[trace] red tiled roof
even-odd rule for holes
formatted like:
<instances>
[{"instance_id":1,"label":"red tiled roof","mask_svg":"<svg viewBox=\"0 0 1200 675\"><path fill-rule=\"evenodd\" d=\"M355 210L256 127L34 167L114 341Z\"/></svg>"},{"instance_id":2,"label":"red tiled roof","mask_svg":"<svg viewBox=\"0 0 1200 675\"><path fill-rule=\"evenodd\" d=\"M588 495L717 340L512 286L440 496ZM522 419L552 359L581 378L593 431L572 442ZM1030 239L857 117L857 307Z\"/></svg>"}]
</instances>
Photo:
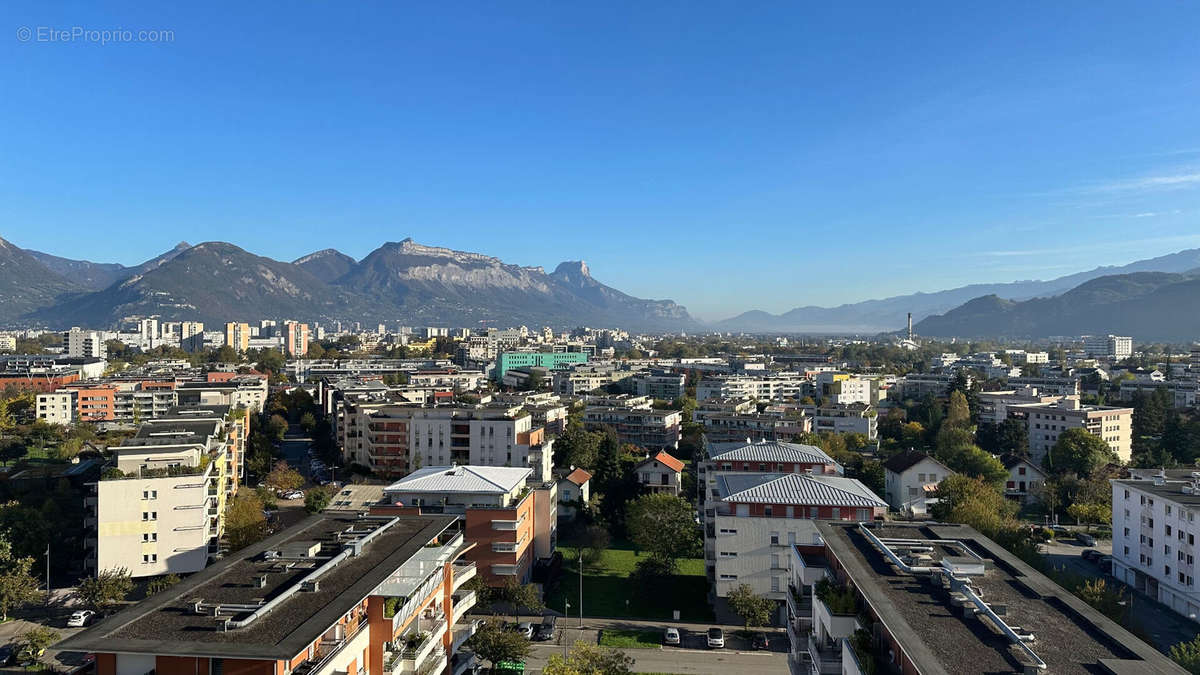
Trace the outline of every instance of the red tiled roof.
<instances>
[{"instance_id":1,"label":"red tiled roof","mask_svg":"<svg viewBox=\"0 0 1200 675\"><path fill-rule=\"evenodd\" d=\"M674 471L679 472L683 470L684 466L683 462L664 451L661 451L652 458L656 460Z\"/></svg>"},{"instance_id":2,"label":"red tiled roof","mask_svg":"<svg viewBox=\"0 0 1200 675\"><path fill-rule=\"evenodd\" d=\"M592 478L592 474L581 468L577 468L565 477L566 480L580 486L587 482Z\"/></svg>"}]
</instances>

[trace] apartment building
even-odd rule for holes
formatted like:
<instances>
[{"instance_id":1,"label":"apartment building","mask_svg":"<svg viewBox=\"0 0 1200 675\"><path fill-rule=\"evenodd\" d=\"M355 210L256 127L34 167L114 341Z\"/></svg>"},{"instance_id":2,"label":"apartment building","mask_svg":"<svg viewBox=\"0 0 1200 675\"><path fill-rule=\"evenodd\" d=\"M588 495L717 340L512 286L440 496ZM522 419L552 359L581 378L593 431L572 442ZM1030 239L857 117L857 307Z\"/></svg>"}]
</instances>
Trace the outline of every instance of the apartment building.
<instances>
[{"instance_id":1,"label":"apartment building","mask_svg":"<svg viewBox=\"0 0 1200 675\"><path fill-rule=\"evenodd\" d=\"M819 542L816 526L819 520L870 522L886 513L888 505L859 481L834 474L795 473L730 473L718 473L707 485L711 498L705 505L705 558L706 570L716 598L725 598L732 589L742 584L748 585L757 593L783 604L788 593L788 547Z\"/></svg>"},{"instance_id":2,"label":"apartment building","mask_svg":"<svg viewBox=\"0 0 1200 675\"><path fill-rule=\"evenodd\" d=\"M677 449L682 431L682 412L673 410L633 409L621 407L589 407L583 411L582 419L585 429L592 431L610 427L615 430L621 443L630 443L646 449Z\"/></svg>"},{"instance_id":3,"label":"apartment building","mask_svg":"<svg viewBox=\"0 0 1200 675\"><path fill-rule=\"evenodd\" d=\"M1078 377L1066 375L1056 376L1049 375L1045 376L1025 376L1009 378L1008 385L1016 389L1032 388L1044 396L1061 396L1066 397L1073 396L1078 397L1080 393L1080 381Z\"/></svg>"},{"instance_id":4,"label":"apartment building","mask_svg":"<svg viewBox=\"0 0 1200 675\"><path fill-rule=\"evenodd\" d=\"M1197 393L1200 389L1200 383L1196 380L1177 380L1155 381L1134 379L1121 381L1119 391L1120 398L1125 401L1132 401L1138 394L1149 395L1161 389L1166 391L1171 398L1173 407L1178 408L1189 408L1197 405Z\"/></svg>"},{"instance_id":5,"label":"apartment building","mask_svg":"<svg viewBox=\"0 0 1200 675\"><path fill-rule=\"evenodd\" d=\"M947 373L909 373L899 380L897 384L902 397L908 399L922 399L929 396L938 397L948 396L956 378L955 374Z\"/></svg>"},{"instance_id":6,"label":"apartment building","mask_svg":"<svg viewBox=\"0 0 1200 675\"><path fill-rule=\"evenodd\" d=\"M117 387L113 385L95 384L97 385L73 384L66 387L75 391L76 411L76 419L89 422L113 421L115 417Z\"/></svg>"},{"instance_id":7,"label":"apartment building","mask_svg":"<svg viewBox=\"0 0 1200 675\"><path fill-rule=\"evenodd\" d=\"M454 368L419 370L409 375L409 386L439 388L446 391L463 392L479 389L487 383L486 375L481 371L462 370Z\"/></svg>"},{"instance_id":8,"label":"apartment building","mask_svg":"<svg viewBox=\"0 0 1200 675\"><path fill-rule=\"evenodd\" d=\"M788 441L813 431L813 418L801 412L786 415L767 412L768 413L706 413L702 420L705 435L714 442L725 442L769 440Z\"/></svg>"},{"instance_id":9,"label":"apartment building","mask_svg":"<svg viewBox=\"0 0 1200 675\"><path fill-rule=\"evenodd\" d=\"M805 387L812 385L805 374L792 371L758 375L717 375L705 376L697 385L697 400L702 401L709 399L754 399L765 401L802 398Z\"/></svg>"},{"instance_id":10,"label":"apartment building","mask_svg":"<svg viewBox=\"0 0 1200 675\"><path fill-rule=\"evenodd\" d=\"M1077 398L1064 398L1055 403L1014 406L1009 410L1019 409L1025 413L1028 432L1030 455L1035 464L1040 465L1063 431L1072 428L1082 428L1104 440L1122 462L1128 462L1131 456L1131 429L1133 408L1090 405L1081 404Z\"/></svg>"},{"instance_id":11,"label":"apartment building","mask_svg":"<svg viewBox=\"0 0 1200 675\"><path fill-rule=\"evenodd\" d=\"M52 392L37 394L35 399L36 413L36 418L44 421L49 424L62 425L71 425L76 418L77 403L76 398L78 391L65 389Z\"/></svg>"},{"instance_id":12,"label":"apartment building","mask_svg":"<svg viewBox=\"0 0 1200 675\"><path fill-rule=\"evenodd\" d=\"M126 567L134 578L201 571L219 553L219 540L224 532L225 502L236 490L243 471L242 458L249 421L248 413L234 416L226 406L172 411L171 415L142 424L135 436L112 449L112 463L102 473L89 504L94 510L95 538L92 568L99 571Z\"/></svg>"},{"instance_id":13,"label":"apartment building","mask_svg":"<svg viewBox=\"0 0 1200 675\"><path fill-rule=\"evenodd\" d=\"M1128 336L1102 335L1104 336L1083 336L1084 352L1089 358L1105 358L1117 361L1128 358L1132 355L1132 338Z\"/></svg>"},{"instance_id":14,"label":"apartment building","mask_svg":"<svg viewBox=\"0 0 1200 675\"><path fill-rule=\"evenodd\" d=\"M686 392L686 378L685 374L661 370L654 370L636 373L633 377L633 390L637 395L648 396L653 399L672 401L682 397Z\"/></svg>"},{"instance_id":15,"label":"apartment building","mask_svg":"<svg viewBox=\"0 0 1200 675\"><path fill-rule=\"evenodd\" d=\"M10 334L0 334L0 352L11 352L16 350L17 340L17 336Z\"/></svg>"},{"instance_id":16,"label":"apartment building","mask_svg":"<svg viewBox=\"0 0 1200 675\"><path fill-rule=\"evenodd\" d=\"M1197 585L1196 557L1200 554L1195 542L1200 533L1200 473L1187 470L1158 471L1150 477L1112 480L1113 576L1181 614L1192 618L1200 616L1200 589Z\"/></svg>"},{"instance_id":17,"label":"apartment building","mask_svg":"<svg viewBox=\"0 0 1200 675\"><path fill-rule=\"evenodd\" d=\"M532 416L520 406L484 406L452 405L425 407L376 401L361 402L349 400L342 403L339 432L344 458L347 463L358 462L385 476L400 477L423 466L461 465L529 467L539 481L551 481L553 439L547 436L544 427L534 426Z\"/></svg>"},{"instance_id":18,"label":"apartment building","mask_svg":"<svg viewBox=\"0 0 1200 675\"><path fill-rule=\"evenodd\" d=\"M1136 673L1150 675L1183 675L1185 671L1161 653L974 529L961 525L881 523L867 524L824 521L816 523L816 541L782 549L788 564L787 627L790 646L789 661L791 673L861 675L869 673L988 675L995 673Z\"/></svg>"},{"instance_id":19,"label":"apartment building","mask_svg":"<svg viewBox=\"0 0 1200 675\"><path fill-rule=\"evenodd\" d=\"M450 514L463 518L463 533L467 544L474 544L464 555L464 559L476 565L479 573L492 586L502 585L512 578L522 583L529 582L535 559L551 557L557 542L558 489L556 482L538 482L530 468L470 466L436 466L420 469L385 488L383 502L370 511L376 515Z\"/></svg>"},{"instance_id":20,"label":"apartment building","mask_svg":"<svg viewBox=\"0 0 1200 675\"><path fill-rule=\"evenodd\" d=\"M704 440L704 459L697 463L697 484L708 488L698 490L698 505L703 517L705 503L711 490L715 488L715 478L724 473L812 473L828 475L840 475L844 472L843 467L817 446L764 440L751 442L747 441L727 443L714 441L706 436Z\"/></svg>"},{"instance_id":21,"label":"apartment building","mask_svg":"<svg viewBox=\"0 0 1200 675\"><path fill-rule=\"evenodd\" d=\"M233 407L242 407L253 412L261 412L268 396L268 383L265 375L255 374L241 374L230 372L208 372L203 381L186 381L178 383L176 390L179 405L184 407L222 405Z\"/></svg>"},{"instance_id":22,"label":"apartment building","mask_svg":"<svg viewBox=\"0 0 1200 675\"><path fill-rule=\"evenodd\" d=\"M812 427L816 433L827 432L840 434L847 433L857 433L865 435L869 440L875 440L877 436L877 410L871 406L863 403L854 403L850 404L827 404L816 407L812 416L813 420Z\"/></svg>"},{"instance_id":23,"label":"apartment building","mask_svg":"<svg viewBox=\"0 0 1200 675\"><path fill-rule=\"evenodd\" d=\"M63 334L63 341L64 353L71 357L81 357L107 359L107 348L102 332L85 330L74 327Z\"/></svg>"},{"instance_id":24,"label":"apartment building","mask_svg":"<svg viewBox=\"0 0 1200 675\"><path fill-rule=\"evenodd\" d=\"M364 675L462 674L476 665L458 653L475 628L467 614L477 598L461 586L477 573L475 566L460 559L465 545L461 534L454 531L455 518L442 516L382 517L351 515L317 515L228 557L203 572L188 577L172 589L130 607L61 643L66 650L94 653L96 675L194 675L199 672L209 675L329 675L350 673Z\"/></svg>"},{"instance_id":25,"label":"apartment building","mask_svg":"<svg viewBox=\"0 0 1200 675\"><path fill-rule=\"evenodd\" d=\"M980 424L999 424L1010 416L1010 411L1013 406L1054 403L1063 397L1059 396L1040 394L1035 387L1023 387L1019 389L985 392L980 392L976 394L979 406L978 420ZM1014 411L1019 418L1024 418L1024 412L1018 409Z\"/></svg>"},{"instance_id":26,"label":"apartment building","mask_svg":"<svg viewBox=\"0 0 1200 675\"><path fill-rule=\"evenodd\" d=\"M283 337L285 354L291 358L303 358L307 353L310 340L310 333L308 324L291 321L285 322Z\"/></svg>"},{"instance_id":27,"label":"apartment building","mask_svg":"<svg viewBox=\"0 0 1200 675\"><path fill-rule=\"evenodd\" d=\"M229 346L236 350L238 353L242 353L249 349L250 344L251 332L249 324L244 322L230 322L225 324L225 345Z\"/></svg>"}]
</instances>

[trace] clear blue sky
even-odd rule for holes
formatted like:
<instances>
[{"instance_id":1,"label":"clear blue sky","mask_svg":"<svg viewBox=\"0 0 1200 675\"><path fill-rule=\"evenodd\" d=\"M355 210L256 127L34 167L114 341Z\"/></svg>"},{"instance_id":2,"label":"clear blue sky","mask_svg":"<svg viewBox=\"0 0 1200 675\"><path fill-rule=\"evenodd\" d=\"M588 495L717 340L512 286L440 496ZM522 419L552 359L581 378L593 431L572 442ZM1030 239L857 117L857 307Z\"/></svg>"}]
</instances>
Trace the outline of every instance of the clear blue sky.
<instances>
[{"instance_id":1,"label":"clear blue sky","mask_svg":"<svg viewBox=\"0 0 1200 675\"><path fill-rule=\"evenodd\" d=\"M641 297L674 298L704 318L722 318L752 307L778 311L986 281L1044 278L1200 245L1200 4L1189 2L866 3L610 2L371 3L353 2L219 3L4 3L0 82L0 235L19 245L72 257L134 264L183 241L226 240L262 255L288 260L330 245L359 258L384 241L404 239L493 254L513 263L551 267L564 259L586 259L598 279ZM45 28L173 30L170 43L42 42Z\"/></svg>"}]
</instances>

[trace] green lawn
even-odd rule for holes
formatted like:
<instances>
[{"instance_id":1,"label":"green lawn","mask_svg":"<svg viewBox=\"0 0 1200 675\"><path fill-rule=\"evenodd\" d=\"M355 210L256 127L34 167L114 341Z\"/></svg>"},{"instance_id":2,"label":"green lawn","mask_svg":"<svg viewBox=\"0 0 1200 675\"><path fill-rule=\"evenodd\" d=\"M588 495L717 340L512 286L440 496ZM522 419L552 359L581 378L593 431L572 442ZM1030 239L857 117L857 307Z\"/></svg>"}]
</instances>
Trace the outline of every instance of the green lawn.
<instances>
[{"instance_id":1,"label":"green lawn","mask_svg":"<svg viewBox=\"0 0 1200 675\"><path fill-rule=\"evenodd\" d=\"M596 568L585 568L583 575L584 598L584 616L655 619L671 620L673 610L679 610L683 621L708 622L713 620L713 613L707 602L708 587L703 560L698 558L679 559L679 573L656 583L653 590L648 592L628 579L636 564L642 557L626 542L617 541L606 551ZM563 573L558 587L547 599L550 610L564 611L564 600L571 603L570 616L578 616L579 590L579 577L573 549L558 547L564 558Z\"/></svg>"},{"instance_id":2,"label":"green lawn","mask_svg":"<svg viewBox=\"0 0 1200 675\"><path fill-rule=\"evenodd\" d=\"M657 648L661 646L662 633L658 631L634 630L605 629L600 633L599 645L607 647L632 648Z\"/></svg>"}]
</instances>

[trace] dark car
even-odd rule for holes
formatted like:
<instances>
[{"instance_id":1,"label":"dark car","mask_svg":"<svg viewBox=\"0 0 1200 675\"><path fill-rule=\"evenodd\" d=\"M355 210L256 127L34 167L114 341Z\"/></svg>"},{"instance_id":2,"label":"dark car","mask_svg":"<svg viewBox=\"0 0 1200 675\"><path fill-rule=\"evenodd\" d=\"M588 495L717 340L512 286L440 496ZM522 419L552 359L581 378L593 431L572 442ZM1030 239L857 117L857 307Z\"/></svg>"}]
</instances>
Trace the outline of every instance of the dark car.
<instances>
[{"instance_id":1,"label":"dark car","mask_svg":"<svg viewBox=\"0 0 1200 675\"><path fill-rule=\"evenodd\" d=\"M1081 558L1090 562L1097 562L1103 555L1098 549L1086 549L1080 553Z\"/></svg>"},{"instance_id":2,"label":"dark car","mask_svg":"<svg viewBox=\"0 0 1200 675\"><path fill-rule=\"evenodd\" d=\"M537 628L534 636L537 641L548 641L554 638L556 622L556 615L545 615L541 623Z\"/></svg>"},{"instance_id":3,"label":"dark car","mask_svg":"<svg viewBox=\"0 0 1200 675\"><path fill-rule=\"evenodd\" d=\"M1076 539L1081 545L1088 546L1094 546L1096 543L1096 538L1090 534L1082 533L1076 533Z\"/></svg>"},{"instance_id":4,"label":"dark car","mask_svg":"<svg viewBox=\"0 0 1200 675\"><path fill-rule=\"evenodd\" d=\"M752 643L752 647L757 650L765 650L770 648L769 640L766 634L761 632L754 635Z\"/></svg>"},{"instance_id":5,"label":"dark car","mask_svg":"<svg viewBox=\"0 0 1200 675\"><path fill-rule=\"evenodd\" d=\"M11 664L15 653L13 647L10 645L0 646L0 666L7 666Z\"/></svg>"}]
</instances>

